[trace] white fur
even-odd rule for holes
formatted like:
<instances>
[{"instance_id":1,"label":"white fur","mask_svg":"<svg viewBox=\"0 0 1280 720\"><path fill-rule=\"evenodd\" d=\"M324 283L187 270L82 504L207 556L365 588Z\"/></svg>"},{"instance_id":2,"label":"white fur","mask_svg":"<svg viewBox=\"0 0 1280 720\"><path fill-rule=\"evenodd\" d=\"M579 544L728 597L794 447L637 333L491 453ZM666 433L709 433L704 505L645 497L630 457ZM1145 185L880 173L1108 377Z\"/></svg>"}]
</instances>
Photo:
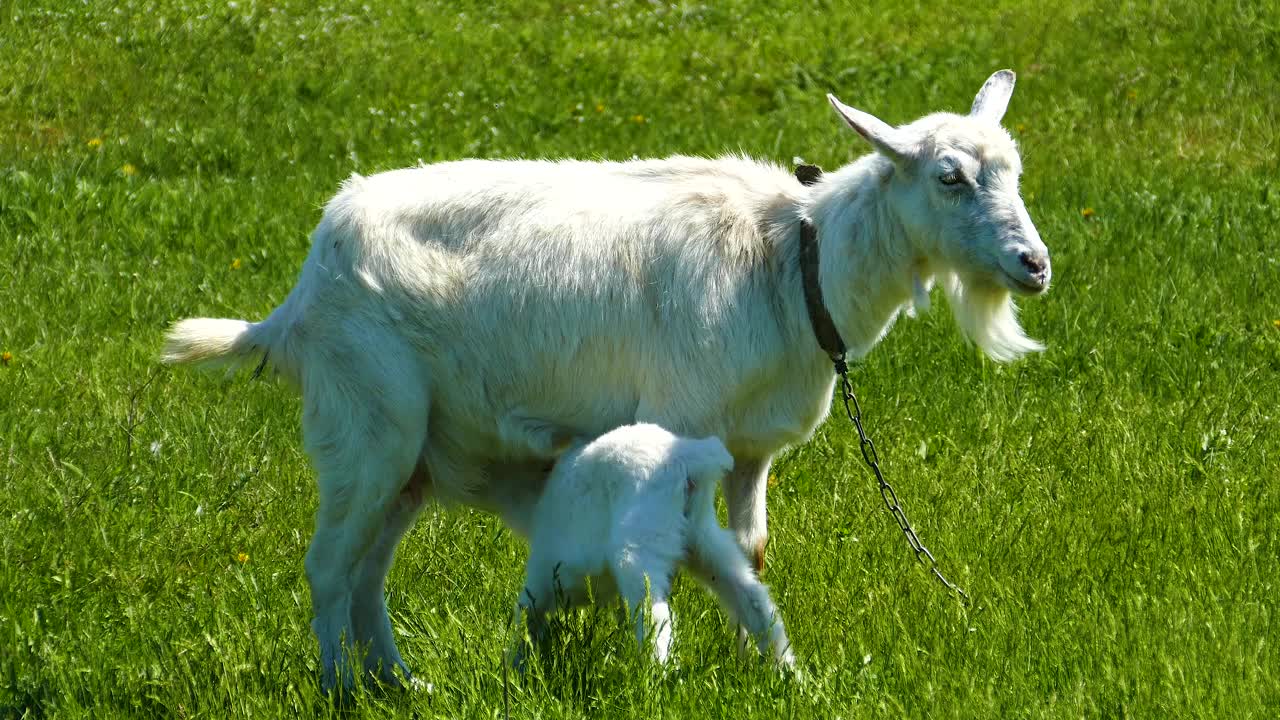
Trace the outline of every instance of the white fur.
<instances>
[{"instance_id":1,"label":"white fur","mask_svg":"<svg viewBox=\"0 0 1280 720\"><path fill-rule=\"evenodd\" d=\"M221 363L234 363L243 339L254 326L250 323L240 320L199 318L186 320L175 325L168 334L164 359L168 363L203 363L214 365Z\"/></svg>"},{"instance_id":2,"label":"white fur","mask_svg":"<svg viewBox=\"0 0 1280 720\"><path fill-rule=\"evenodd\" d=\"M548 461L573 440L639 421L653 422L681 435L722 437L736 462L723 484L731 525L740 544L761 563L766 536L765 481L773 454L808 437L828 413L833 383L830 363L814 339L804 304L798 261L799 222L808 217L818 227L821 289L832 316L855 357L870 351L904 309L924 306L934 279L943 284L961 329L993 358L1009 359L1040 347L1020 331L1009 291L1031 294L1048 287L1048 256L1017 194L1017 147L996 121L1012 89L1012 73L1003 70L984 86L972 116L936 114L897 129L831 99L839 114L878 150L805 188L785 169L744 158L675 158L627 162L459 161L350 179L326 208L297 284L280 307L262 322L245 325L186 319L169 331L165 361L257 362L265 353L276 370L302 390L304 443L317 472L320 499L315 531L306 561L326 686L355 680L343 657L344 643L367 646L366 668L392 680L395 666L407 672L394 643L381 589L396 546L429 497L490 509L512 519L538 496ZM941 178L962 171L967 182L947 187ZM1027 270L1027 258L1044 263L1038 274Z\"/></svg>"},{"instance_id":3,"label":"white fur","mask_svg":"<svg viewBox=\"0 0 1280 720\"><path fill-rule=\"evenodd\" d=\"M560 457L537 503L528 508L530 544L525 584L517 603L516 618L525 615L531 639L542 639L548 613L586 601L588 579L598 601L620 594L635 621L637 640L643 645L649 624L654 628L653 654L663 664L669 657L674 621L667 603L676 566L685 567L717 596L726 611L756 639L758 648L786 667L796 664L778 610L730 532L717 523L715 507L716 484L733 468L733 458L717 437L698 440L676 436L653 424L638 424L621 427ZM648 622L643 611L646 598L650 601Z\"/></svg>"}]
</instances>

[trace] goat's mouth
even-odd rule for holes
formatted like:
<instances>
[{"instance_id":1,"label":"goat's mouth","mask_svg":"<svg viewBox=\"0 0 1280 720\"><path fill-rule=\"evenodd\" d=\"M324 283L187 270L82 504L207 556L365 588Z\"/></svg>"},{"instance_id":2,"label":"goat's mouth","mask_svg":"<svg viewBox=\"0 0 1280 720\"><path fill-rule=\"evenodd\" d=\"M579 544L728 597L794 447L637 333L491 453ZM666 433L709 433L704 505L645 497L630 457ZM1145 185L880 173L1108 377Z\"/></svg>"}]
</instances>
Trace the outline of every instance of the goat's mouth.
<instances>
[{"instance_id":1,"label":"goat's mouth","mask_svg":"<svg viewBox=\"0 0 1280 720\"><path fill-rule=\"evenodd\" d=\"M1045 293L1049 286L1049 276L1047 272L1040 276L1010 273L1002 268L997 276L1002 284L1013 293L1024 296L1033 296Z\"/></svg>"}]
</instances>

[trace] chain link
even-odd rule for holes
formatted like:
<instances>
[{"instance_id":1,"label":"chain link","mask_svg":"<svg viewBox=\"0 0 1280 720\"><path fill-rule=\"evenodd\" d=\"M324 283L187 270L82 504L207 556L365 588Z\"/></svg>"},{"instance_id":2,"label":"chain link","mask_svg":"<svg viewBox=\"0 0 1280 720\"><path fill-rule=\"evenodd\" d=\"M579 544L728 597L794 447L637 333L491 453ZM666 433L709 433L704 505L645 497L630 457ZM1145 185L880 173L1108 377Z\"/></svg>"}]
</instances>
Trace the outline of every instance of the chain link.
<instances>
[{"instance_id":1,"label":"chain link","mask_svg":"<svg viewBox=\"0 0 1280 720\"><path fill-rule=\"evenodd\" d=\"M940 583L959 596L966 605L971 601L965 591L947 579L940 571L936 559L923 543L910 523L893 487L884 479L875 446L863 427L861 410L848 376L848 368L843 358L835 360L835 368L841 379L841 393L847 415L857 430L860 441L860 448L865 462L874 474L886 507L899 526L920 563L927 565Z\"/></svg>"}]
</instances>

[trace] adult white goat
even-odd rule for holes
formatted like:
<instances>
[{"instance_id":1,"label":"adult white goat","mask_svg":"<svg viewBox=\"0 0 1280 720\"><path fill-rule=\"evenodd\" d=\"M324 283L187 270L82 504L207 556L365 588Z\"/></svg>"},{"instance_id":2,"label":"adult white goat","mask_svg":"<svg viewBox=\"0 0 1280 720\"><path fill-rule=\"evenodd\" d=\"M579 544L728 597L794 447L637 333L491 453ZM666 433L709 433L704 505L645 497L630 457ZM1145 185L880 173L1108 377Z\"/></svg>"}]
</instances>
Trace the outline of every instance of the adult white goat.
<instances>
[{"instance_id":1,"label":"adult white goat","mask_svg":"<svg viewBox=\"0 0 1280 720\"><path fill-rule=\"evenodd\" d=\"M522 509L527 517L530 544L525 583L517 602L516 619L525 618L532 640L545 638L547 614L586 601L586 579L593 579L598 600L620 595L634 619L638 641L643 645L650 622L654 628L653 655L658 662L665 663L670 655L674 622L667 602L676 566L684 567L717 596L725 610L755 638L759 650L783 667L794 668L795 660L778 610L731 533L720 525L715 510L715 487L733 466L733 458L718 437L696 439L676 436L656 425L642 423L620 427L569 451L558 460L537 503ZM518 645L517 665L523 665L524 642ZM649 599L648 619L643 609Z\"/></svg>"},{"instance_id":2,"label":"adult white goat","mask_svg":"<svg viewBox=\"0 0 1280 720\"><path fill-rule=\"evenodd\" d=\"M343 655L343 642L367 647L366 669L394 682L396 666L406 673L386 615L383 587L398 542L429 497L506 512L535 500L550 459L570 441L638 421L653 422L681 435L722 437L737 462L723 486L736 539L761 565L766 537L765 477L773 454L810 436L829 410L834 375L807 316L798 248L803 220L816 226L821 298L854 357L868 353L905 307L926 305L933 281L942 283L962 331L992 357L1004 361L1040 347L1020 330L1009 293L1038 294L1049 286L1049 258L1018 194L1020 160L1013 140L999 125L1015 83L1012 71L999 71L984 84L967 116L933 114L898 129L829 97L838 114L877 151L805 187L782 168L742 158L599 162L461 161L350 179L325 210L296 287L263 322L189 318L171 328L163 355L167 362L254 362L267 356L281 375L301 386L304 443L318 476L319 506L306 563L326 688L355 678Z\"/></svg>"}]
</instances>

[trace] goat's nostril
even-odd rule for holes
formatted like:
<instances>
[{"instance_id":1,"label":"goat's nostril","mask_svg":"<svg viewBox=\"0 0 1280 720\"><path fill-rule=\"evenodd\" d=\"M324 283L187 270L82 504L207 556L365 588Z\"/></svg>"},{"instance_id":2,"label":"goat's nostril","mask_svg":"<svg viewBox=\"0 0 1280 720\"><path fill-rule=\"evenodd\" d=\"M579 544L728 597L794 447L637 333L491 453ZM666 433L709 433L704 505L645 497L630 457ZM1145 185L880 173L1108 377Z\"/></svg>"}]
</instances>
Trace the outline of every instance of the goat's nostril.
<instances>
[{"instance_id":1,"label":"goat's nostril","mask_svg":"<svg viewBox=\"0 0 1280 720\"><path fill-rule=\"evenodd\" d=\"M1024 252L1020 254L1019 258L1023 265L1031 272L1038 275L1044 272L1047 267L1047 259L1044 255L1028 252Z\"/></svg>"}]
</instances>

